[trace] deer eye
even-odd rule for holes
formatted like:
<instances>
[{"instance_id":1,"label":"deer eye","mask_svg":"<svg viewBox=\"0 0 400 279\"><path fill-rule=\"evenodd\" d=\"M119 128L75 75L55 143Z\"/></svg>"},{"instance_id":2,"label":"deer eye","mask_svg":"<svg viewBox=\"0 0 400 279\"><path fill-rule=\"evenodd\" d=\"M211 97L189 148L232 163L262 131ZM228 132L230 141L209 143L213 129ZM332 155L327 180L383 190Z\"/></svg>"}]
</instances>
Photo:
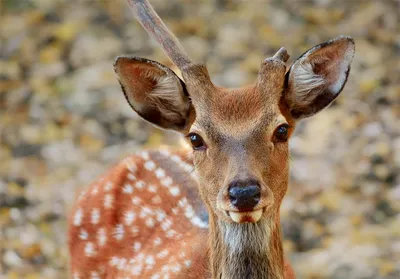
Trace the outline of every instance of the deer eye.
<instances>
[{"instance_id":1,"label":"deer eye","mask_svg":"<svg viewBox=\"0 0 400 279\"><path fill-rule=\"evenodd\" d=\"M191 133L188 135L188 139L189 137L191 143L194 150L204 150L206 147L204 141L201 136L195 133Z\"/></svg>"},{"instance_id":2,"label":"deer eye","mask_svg":"<svg viewBox=\"0 0 400 279\"><path fill-rule=\"evenodd\" d=\"M287 124L283 124L279 126L278 127L275 131L275 137L277 141L279 141L283 142L287 140L289 135L289 125Z\"/></svg>"}]
</instances>

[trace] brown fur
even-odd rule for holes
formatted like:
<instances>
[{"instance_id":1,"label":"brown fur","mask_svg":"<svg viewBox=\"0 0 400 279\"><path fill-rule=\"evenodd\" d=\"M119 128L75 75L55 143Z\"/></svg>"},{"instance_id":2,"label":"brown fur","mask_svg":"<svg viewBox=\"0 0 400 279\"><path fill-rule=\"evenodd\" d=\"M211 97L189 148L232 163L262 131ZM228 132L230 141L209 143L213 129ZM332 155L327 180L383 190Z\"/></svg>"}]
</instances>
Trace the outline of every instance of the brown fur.
<instances>
[{"instance_id":1,"label":"brown fur","mask_svg":"<svg viewBox=\"0 0 400 279\"><path fill-rule=\"evenodd\" d=\"M223 258L240 263L242 254L231 254L223 247L223 237L214 237L222 231L213 229L213 222L219 222L210 216L210 230L192 224L193 218L186 217L183 209L179 207L179 200L186 199L189 207L193 208L195 216L206 219L207 210L200 201L197 184L188 167L191 163L191 152L151 152L143 152L125 159L93 183L81 193L70 217L69 240L71 275L81 279L97 278L150 278L156 274L173 278L185 278L201 279L211 278L214 267L221 271L222 266L213 264L210 268L208 259L212 258L211 263L217 263ZM293 279L290 266L284 266L284 273L289 272L289 276L281 277L275 274L283 273L281 242L279 219L271 220L274 227L269 234L271 235L269 254L259 254L257 261L262 264L265 260L266 265L259 265L268 268L264 270L251 270L255 272L264 272L261 278L280 278ZM179 186L180 194L175 197L171 196L169 189L161 184L166 177L172 178L172 186ZM258 249L266 244L249 242L250 247L243 247L243 251L248 259L255 259L251 249ZM176 235L168 236L162 225L172 220L170 229L176 231ZM121 223L125 233L121 239L117 239L115 229ZM126 223L126 212L134 212L136 217L130 224ZM102 246L98 234L105 228L106 240ZM86 250L88 243L93 243L93 253L88 256ZM93 223L93 211L99 209L99 220ZM157 220L156 214L161 210L167 215L161 220ZM163 169L166 175L158 179L156 169ZM109 207L105 207L106 195L113 197ZM140 217L143 207L150 208L148 215ZM146 264L147 256L152 256L155 261L153 265ZM152 170L145 169L146 162L151 162L155 164ZM149 227L147 222L150 217L155 220L154 226ZM169 251L167 257L157 257L165 250ZM144 187L138 187L134 184L139 181L145 182ZM137 205L132 202L132 198L139 198L141 202ZM177 164L177 160L187 164L185 168ZM132 193L126 190L127 183L132 186ZM81 218L76 220L78 210L82 210ZM240 278L226 274L221 278ZM154 244L157 237L163 241L158 245ZM139 250L134 249L136 243L142 243ZM151 185L157 186L157 192L152 192ZM133 273L142 265L140 274ZM208 241L213 244L209 246L205 245ZM161 203L155 199L159 195ZM241 265L235 265L240 271ZM224 226L220 221L218 227ZM260 230L264 224L259 223ZM249 224L250 228L256 224ZM186 265L189 259L190 265ZM112 187L108 186L111 181Z\"/></svg>"},{"instance_id":2,"label":"brown fur","mask_svg":"<svg viewBox=\"0 0 400 279\"><path fill-rule=\"evenodd\" d=\"M116 73L126 97L132 108L146 120L160 127L179 131L183 134L196 133L204 140L205 146L191 155L163 152L147 153L127 159L93 185L79 199L70 221L70 246L72 272L80 279L97 278L208 278L217 279L249 278L294 279L293 270L284 262L280 226L279 208L288 186L289 162L288 141L276 138L277 128L283 124L288 125L290 137L299 119L313 115L328 105L338 96L346 82L354 52L354 41L347 37L340 37L311 49L296 61L288 72L285 63L289 56L283 48L276 55L263 61L258 77L254 84L238 89L219 88L212 83L205 65L191 62L176 39L165 26L146 0L128 0L140 22L162 44L163 48L182 72L183 82L168 68L156 62L140 58L118 58L115 64ZM250 223L235 223L228 213L239 211L231 202L228 193L229 185L236 180L256 181L260 187L260 199L252 210L263 210L260 219L253 222L252 217L246 217ZM208 230L202 217L209 214ZM168 250L168 258L162 252Z\"/></svg>"}]
</instances>

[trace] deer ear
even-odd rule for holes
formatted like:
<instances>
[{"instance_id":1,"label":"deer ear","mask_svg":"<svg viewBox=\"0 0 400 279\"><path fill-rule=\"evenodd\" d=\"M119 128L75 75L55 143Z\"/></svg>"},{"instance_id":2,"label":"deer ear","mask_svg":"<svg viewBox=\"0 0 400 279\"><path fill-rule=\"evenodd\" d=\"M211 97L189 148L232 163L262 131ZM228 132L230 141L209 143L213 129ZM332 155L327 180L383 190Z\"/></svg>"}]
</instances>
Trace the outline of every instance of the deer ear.
<instances>
[{"instance_id":1,"label":"deer ear","mask_svg":"<svg viewBox=\"0 0 400 279\"><path fill-rule=\"evenodd\" d=\"M325 43L315 46L303 54L292 66L286 75L287 83L287 89L284 96L291 113L294 118L299 119L311 116L327 106L337 97L342 90L347 80L350 69L350 64L354 55L355 47L353 39L349 37L342 36Z\"/></svg>"},{"instance_id":2,"label":"deer ear","mask_svg":"<svg viewBox=\"0 0 400 279\"><path fill-rule=\"evenodd\" d=\"M186 90L184 82L169 68L157 62L137 57L118 57L114 64L114 68L123 91L128 102L133 109L144 119L162 128L171 129L181 131L186 127L190 105L189 97Z\"/></svg>"}]
</instances>

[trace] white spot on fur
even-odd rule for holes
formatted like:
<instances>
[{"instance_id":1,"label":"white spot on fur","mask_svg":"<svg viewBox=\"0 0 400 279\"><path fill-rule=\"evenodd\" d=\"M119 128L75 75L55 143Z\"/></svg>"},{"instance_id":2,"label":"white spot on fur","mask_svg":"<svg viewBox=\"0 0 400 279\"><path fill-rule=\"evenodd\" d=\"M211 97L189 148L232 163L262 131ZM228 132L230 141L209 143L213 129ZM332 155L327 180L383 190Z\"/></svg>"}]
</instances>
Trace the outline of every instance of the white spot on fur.
<instances>
[{"instance_id":1,"label":"white spot on fur","mask_svg":"<svg viewBox=\"0 0 400 279\"><path fill-rule=\"evenodd\" d=\"M178 196L180 194L180 190L176 185L175 187L171 187L169 190L172 196Z\"/></svg>"},{"instance_id":2,"label":"white spot on fur","mask_svg":"<svg viewBox=\"0 0 400 279\"><path fill-rule=\"evenodd\" d=\"M126 213L125 211L124 218L125 224L128 226L132 225L132 224L134 221L136 217L136 215L134 211L127 211Z\"/></svg>"},{"instance_id":3,"label":"white spot on fur","mask_svg":"<svg viewBox=\"0 0 400 279\"><path fill-rule=\"evenodd\" d=\"M122 257L119 261L118 266L117 264L117 269L120 270L124 270L126 266L127 262L127 259L123 258Z\"/></svg>"},{"instance_id":4,"label":"white spot on fur","mask_svg":"<svg viewBox=\"0 0 400 279\"><path fill-rule=\"evenodd\" d=\"M133 226L131 229L132 235L135 236L139 235L139 228L137 226Z\"/></svg>"},{"instance_id":5,"label":"white spot on fur","mask_svg":"<svg viewBox=\"0 0 400 279\"><path fill-rule=\"evenodd\" d=\"M195 213L193 207L191 205L187 205L185 209L185 212L184 213L187 218L190 219L193 217L194 217Z\"/></svg>"},{"instance_id":6,"label":"white spot on fur","mask_svg":"<svg viewBox=\"0 0 400 279\"><path fill-rule=\"evenodd\" d=\"M140 213L139 212L139 217L142 219L152 214L152 211L149 207L145 206L143 208L142 206Z\"/></svg>"},{"instance_id":7,"label":"white spot on fur","mask_svg":"<svg viewBox=\"0 0 400 279\"><path fill-rule=\"evenodd\" d=\"M173 210L171 210L174 215L177 215L179 212L179 208L175 207L173 208L171 209Z\"/></svg>"},{"instance_id":8,"label":"white spot on fur","mask_svg":"<svg viewBox=\"0 0 400 279\"><path fill-rule=\"evenodd\" d=\"M94 186L93 187L93 188L91 192L91 195L97 195L99 191L98 188L98 186L96 185Z\"/></svg>"},{"instance_id":9,"label":"white spot on fur","mask_svg":"<svg viewBox=\"0 0 400 279\"><path fill-rule=\"evenodd\" d=\"M131 173L128 173L127 177L129 180L134 181L137 179L136 176Z\"/></svg>"},{"instance_id":10,"label":"white spot on fur","mask_svg":"<svg viewBox=\"0 0 400 279\"><path fill-rule=\"evenodd\" d=\"M178 263L177 263L170 268L172 272L177 273L180 271L181 271L181 265Z\"/></svg>"},{"instance_id":11,"label":"white spot on fur","mask_svg":"<svg viewBox=\"0 0 400 279\"><path fill-rule=\"evenodd\" d=\"M202 228L208 228L208 223L202 221L198 216L194 216L191 220L191 223L196 226Z\"/></svg>"},{"instance_id":12,"label":"white spot on fur","mask_svg":"<svg viewBox=\"0 0 400 279\"><path fill-rule=\"evenodd\" d=\"M165 149L164 149L159 151L161 155L168 157L169 157L171 153L169 153L171 152Z\"/></svg>"},{"instance_id":13,"label":"white spot on fur","mask_svg":"<svg viewBox=\"0 0 400 279\"><path fill-rule=\"evenodd\" d=\"M171 158L171 160L177 163L181 163L182 162L181 158L177 155L172 155Z\"/></svg>"},{"instance_id":14,"label":"white spot on fur","mask_svg":"<svg viewBox=\"0 0 400 279\"><path fill-rule=\"evenodd\" d=\"M149 155L147 151L140 151L138 155L144 159L147 160L149 160Z\"/></svg>"},{"instance_id":15,"label":"white spot on fur","mask_svg":"<svg viewBox=\"0 0 400 279\"><path fill-rule=\"evenodd\" d=\"M79 238L83 240L87 240L89 236L87 231L83 229L81 229L79 233Z\"/></svg>"},{"instance_id":16,"label":"white spot on fur","mask_svg":"<svg viewBox=\"0 0 400 279\"><path fill-rule=\"evenodd\" d=\"M155 223L154 219L150 217L151 218L147 218L145 222L146 226L150 227L148 228L153 228L155 224Z\"/></svg>"},{"instance_id":17,"label":"white spot on fur","mask_svg":"<svg viewBox=\"0 0 400 279\"><path fill-rule=\"evenodd\" d=\"M113 256L110 261L109 264L112 266L117 266L119 262L119 258L115 256Z\"/></svg>"},{"instance_id":18,"label":"white spot on fur","mask_svg":"<svg viewBox=\"0 0 400 279\"><path fill-rule=\"evenodd\" d=\"M81 201L86 197L86 190L82 190L79 195L78 199L76 200Z\"/></svg>"},{"instance_id":19,"label":"white spot on fur","mask_svg":"<svg viewBox=\"0 0 400 279\"><path fill-rule=\"evenodd\" d=\"M133 248L134 252L139 252L141 248L142 244L139 242L135 242Z\"/></svg>"},{"instance_id":20,"label":"white spot on fur","mask_svg":"<svg viewBox=\"0 0 400 279\"><path fill-rule=\"evenodd\" d=\"M137 167L133 160L131 159L133 158L127 158L126 160L125 158L125 163L128 170L133 173L136 172L137 168Z\"/></svg>"},{"instance_id":21,"label":"white spot on fur","mask_svg":"<svg viewBox=\"0 0 400 279\"><path fill-rule=\"evenodd\" d=\"M107 208L112 208L114 200L114 197L110 194L106 194L104 197L104 207Z\"/></svg>"},{"instance_id":22,"label":"white spot on fur","mask_svg":"<svg viewBox=\"0 0 400 279\"><path fill-rule=\"evenodd\" d=\"M145 182L141 180L139 182L138 180L135 184L135 187L139 189L143 189L145 185Z\"/></svg>"},{"instance_id":23,"label":"white spot on fur","mask_svg":"<svg viewBox=\"0 0 400 279\"><path fill-rule=\"evenodd\" d=\"M160 179L161 178L165 177L165 171L161 168L157 168L155 172L156 177Z\"/></svg>"},{"instance_id":24,"label":"white spot on fur","mask_svg":"<svg viewBox=\"0 0 400 279\"><path fill-rule=\"evenodd\" d=\"M104 186L104 191L106 192L111 191L113 187L113 183L110 181L108 181Z\"/></svg>"},{"instance_id":25,"label":"white spot on fur","mask_svg":"<svg viewBox=\"0 0 400 279\"><path fill-rule=\"evenodd\" d=\"M143 268L142 264L137 264L139 265L135 265L132 269L131 273L133 274L131 275L136 275L136 276L140 275Z\"/></svg>"},{"instance_id":26,"label":"white spot on fur","mask_svg":"<svg viewBox=\"0 0 400 279\"><path fill-rule=\"evenodd\" d=\"M151 160L147 161L146 161L144 165L144 168L149 171L150 171L154 170L156 166L154 162Z\"/></svg>"},{"instance_id":27,"label":"white spot on fur","mask_svg":"<svg viewBox=\"0 0 400 279\"><path fill-rule=\"evenodd\" d=\"M153 268L155 264L155 261L153 256L149 255L150 256L147 256L145 261L146 265L146 269L148 270Z\"/></svg>"},{"instance_id":28,"label":"white spot on fur","mask_svg":"<svg viewBox=\"0 0 400 279\"><path fill-rule=\"evenodd\" d=\"M81 208L80 208L78 209L77 209L74 215L73 222L74 225L76 226L80 226L82 222L83 216L83 212Z\"/></svg>"},{"instance_id":29,"label":"white spot on fur","mask_svg":"<svg viewBox=\"0 0 400 279\"><path fill-rule=\"evenodd\" d=\"M104 228L100 228L97 232L97 240L99 244L99 246L104 246L106 244L107 240L106 230Z\"/></svg>"},{"instance_id":30,"label":"white spot on fur","mask_svg":"<svg viewBox=\"0 0 400 279\"><path fill-rule=\"evenodd\" d=\"M166 257L169 253L170 252L166 249L163 250L156 255L157 258L162 259Z\"/></svg>"},{"instance_id":31,"label":"white spot on fur","mask_svg":"<svg viewBox=\"0 0 400 279\"><path fill-rule=\"evenodd\" d=\"M96 252L95 251L95 247L93 243L91 242L87 242L85 245L84 252L87 257L90 257L94 256Z\"/></svg>"},{"instance_id":32,"label":"white spot on fur","mask_svg":"<svg viewBox=\"0 0 400 279\"><path fill-rule=\"evenodd\" d=\"M161 226L162 230L166 231L167 230L172 226L172 222L170 218L166 219L165 220L162 224L161 222Z\"/></svg>"},{"instance_id":33,"label":"white spot on fur","mask_svg":"<svg viewBox=\"0 0 400 279\"><path fill-rule=\"evenodd\" d=\"M156 212L156 218L158 222L162 222L166 217L166 215L165 211L161 209L157 209Z\"/></svg>"},{"instance_id":34,"label":"white spot on fur","mask_svg":"<svg viewBox=\"0 0 400 279\"><path fill-rule=\"evenodd\" d=\"M91 274L91 279L100 279L100 278L99 274L95 271L92 271Z\"/></svg>"},{"instance_id":35,"label":"white spot on fur","mask_svg":"<svg viewBox=\"0 0 400 279\"><path fill-rule=\"evenodd\" d=\"M142 200L138 197L133 197L132 199L132 203L137 206L139 206L141 204Z\"/></svg>"},{"instance_id":36,"label":"white spot on fur","mask_svg":"<svg viewBox=\"0 0 400 279\"><path fill-rule=\"evenodd\" d=\"M94 225L98 224L100 220L100 210L97 208L93 208L91 212L91 223Z\"/></svg>"},{"instance_id":37,"label":"white spot on fur","mask_svg":"<svg viewBox=\"0 0 400 279\"><path fill-rule=\"evenodd\" d=\"M115 227L113 236L114 236L115 239L119 241L123 239L124 237L125 232L123 224L117 224Z\"/></svg>"},{"instance_id":38,"label":"white spot on fur","mask_svg":"<svg viewBox=\"0 0 400 279\"><path fill-rule=\"evenodd\" d=\"M186 198L184 197L178 201L178 206L182 208L186 206L188 203Z\"/></svg>"},{"instance_id":39,"label":"white spot on fur","mask_svg":"<svg viewBox=\"0 0 400 279\"><path fill-rule=\"evenodd\" d=\"M189 164L183 163L181 166L186 172L191 173L192 173L193 169L194 170L193 166Z\"/></svg>"},{"instance_id":40,"label":"white spot on fur","mask_svg":"<svg viewBox=\"0 0 400 279\"><path fill-rule=\"evenodd\" d=\"M163 240L159 237L156 237L153 242L154 246L158 246L161 245L162 241Z\"/></svg>"},{"instance_id":41,"label":"white spot on fur","mask_svg":"<svg viewBox=\"0 0 400 279\"><path fill-rule=\"evenodd\" d=\"M128 184L125 184L123 187L123 193L130 194L134 193L133 192L133 188L132 185Z\"/></svg>"},{"instance_id":42,"label":"white spot on fur","mask_svg":"<svg viewBox=\"0 0 400 279\"><path fill-rule=\"evenodd\" d=\"M178 201L178 206L184 210L185 217L187 217L190 222L194 225L201 228L208 228L208 224L202 221L201 220L198 216L196 216L193 208L188 202L186 198L184 197Z\"/></svg>"},{"instance_id":43,"label":"white spot on fur","mask_svg":"<svg viewBox=\"0 0 400 279\"><path fill-rule=\"evenodd\" d=\"M173 238L173 237L178 235L176 231L174 230L168 230L166 233L166 237L169 238Z\"/></svg>"},{"instance_id":44,"label":"white spot on fur","mask_svg":"<svg viewBox=\"0 0 400 279\"><path fill-rule=\"evenodd\" d=\"M149 192L156 193L157 191L157 187L154 185L149 185L149 187L147 188Z\"/></svg>"},{"instance_id":45,"label":"white spot on fur","mask_svg":"<svg viewBox=\"0 0 400 279\"><path fill-rule=\"evenodd\" d=\"M162 181L160 181L163 186L168 187L173 183L172 179L171 177L167 177L163 179L160 180Z\"/></svg>"}]
</instances>

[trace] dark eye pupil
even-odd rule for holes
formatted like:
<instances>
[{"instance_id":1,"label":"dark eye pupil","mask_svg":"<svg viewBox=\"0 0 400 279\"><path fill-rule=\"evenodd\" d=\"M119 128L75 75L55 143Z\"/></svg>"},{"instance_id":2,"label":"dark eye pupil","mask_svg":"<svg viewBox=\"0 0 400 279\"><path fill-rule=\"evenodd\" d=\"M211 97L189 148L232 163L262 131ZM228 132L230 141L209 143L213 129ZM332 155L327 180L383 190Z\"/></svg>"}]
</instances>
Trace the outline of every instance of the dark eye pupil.
<instances>
[{"instance_id":1,"label":"dark eye pupil","mask_svg":"<svg viewBox=\"0 0 400 279\"><path fill-rule=\"evenodd\" d=\"M278 128L278 133L281 134L286 134L287 132L287 128L284 126L282 126Z\"/></svg>"},{"instance_id":2,"label":"dark eye pupil","mask_svg":"<svg viewBox=\"0 0 400 279\"><path fill-rule=\"evenodd\" d=\"M199 148L203 146L204 145L203 142L202 138L199 135L194 134L190 135L190 137L191 143L194 148Z\"/></svg>"},{"instance_id":3,"label":"dark eye pupil","mask_svg":"<svg viewBox=\"0 0 400 279\"><path fill-rule=\"evenodd\" d=\"M285 123L284 125L279 126L277 130L276 135L277 139L282 140L286 140L288 135L288 127Z\"/></svg>"}]
</instances>

